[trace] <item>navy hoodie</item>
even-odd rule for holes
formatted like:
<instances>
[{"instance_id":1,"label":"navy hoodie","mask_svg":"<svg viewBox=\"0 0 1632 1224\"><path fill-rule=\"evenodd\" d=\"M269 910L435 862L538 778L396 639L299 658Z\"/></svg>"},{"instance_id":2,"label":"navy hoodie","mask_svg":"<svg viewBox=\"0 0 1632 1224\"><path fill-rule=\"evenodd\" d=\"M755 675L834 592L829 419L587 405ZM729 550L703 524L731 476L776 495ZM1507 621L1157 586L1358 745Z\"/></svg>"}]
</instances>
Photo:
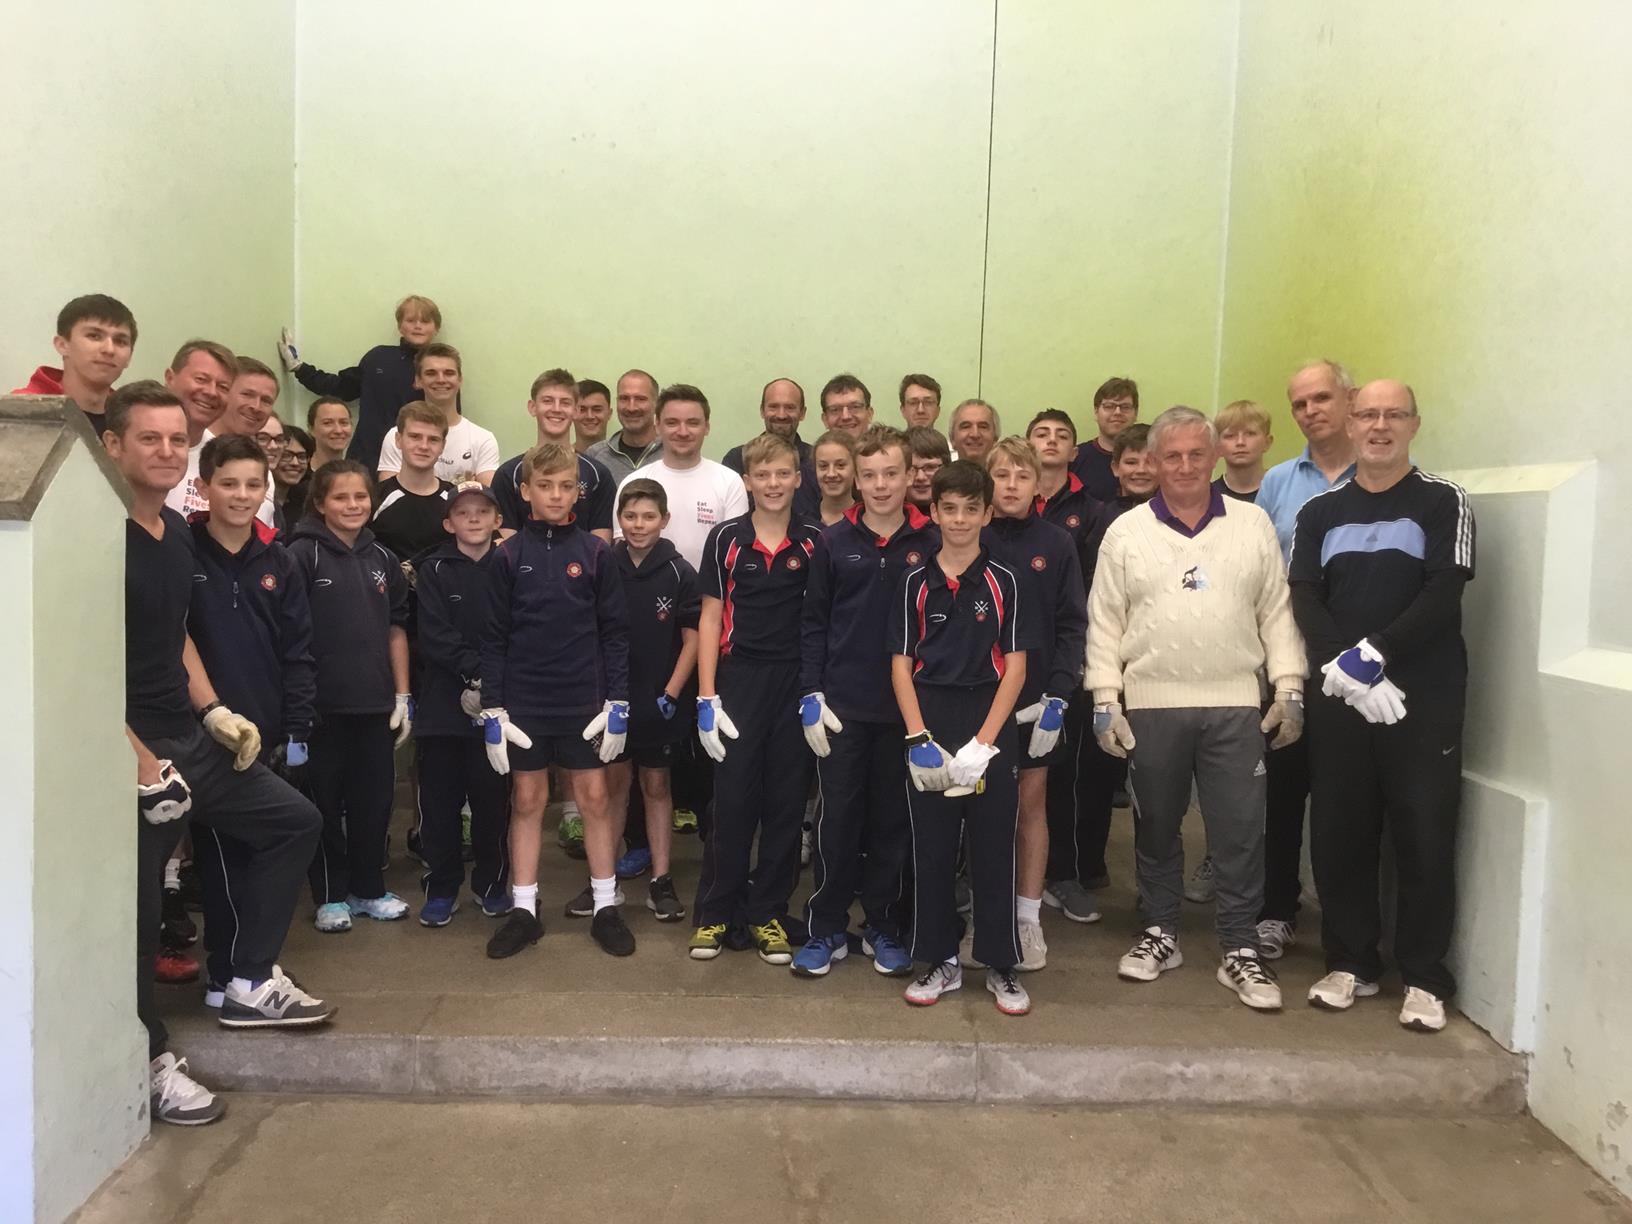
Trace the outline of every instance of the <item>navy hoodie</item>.
<instances>
[{"instance_id":1,"label":"navy hoodie","mask_svg":"<svg viewBox=\"0 0 1632 1224\"><path fill-rule=\"evenodd\" d=\"M511 714L545 719L593 717L607 700L629 699L629 636L624 597L609 545L579 527L575 519L560 525L531 520L497 548L490 566L491 613L481 652L481 674L484 705L504 708Z\"/></svg>"},{"instance_id":2,"label":"navy hoodie","mask_svg":"<svg viewBox=\"0 0 1632 1224\"><path fill-rule=\"evenodd\" d=\"M349 549L315 514L297 525L289 549L307 580L313 627L313 651L317 668L317 708L320 714L389 714L393 708L396 689L391 670L389 648L390 629L406 627L410 592L398 560L365 526Z\"/></svg>"},{"instance_id":3,"label":"navy hoodie","mask_svg":"<svg viewBox=\"0 0 1632 1224\"><path fill-rule=\"evenodd\" d=\"M405 404L422 398L424 393L415 387L414 361L417 350L404 339L397 343L377 346L365 353L356 365L332 374L306 364L301 365L294 374L303 387L319 396L330 396L359 403L357 422L346 454L366 465L371 474L377 470L381 447L385 436L395 424L399 409Z\"/></svg>"},{"instance_id":4,"label":"navy hoodie","mask_svg":"<svg viewBox=\"0 0 1632 1224\"><path fill-rule=\"evenodd\" d=\"M418 689L414 730L416 736L480 736L480 725L463 712L460 701L465 689L480 678L480 647L487 620L491 587L490 564L496 552L492 549L480 560L469 559L455 541L451 539L422 557L416 566Z\"/></svg>"},{"instance_id":5,"label":"navy hoodie","mask_svg":"<svg viewBox=\"0 0 1632 1224\"><path fill-rule=\"evenodd\" d=\"M683 645L682 630L697 630L701 603L697 572L668 539L660 538L637 568L623 539L613 544L617 572L622 584L629 625L629 686L632 720L649 728L665 722L655 704L672 674ZM678 731L690 721L687 715L681 712L667 722Z\"/></svg>"},{"instance_id":6,"label":"navy hoodie","mask_svg":"<svg viewBox=\"0 0 1632 1224\"><path fill-rule=\"evenodd\" d=\"M1029 603L1033 639L1047 645L1027 650L1026 678L1017 707L1033 704L1043 693L1068 699L1081 687L1087 625L1087 606L1077 544L1065 529L1031 514L1024 519L995 518L981 535L992 555L1015 573L1021 603Z\"/></svg>"},{"instance_id":7,"label":"navy hoodie","mask_svg":"<svg viewBox=\"0 0 1632 1224\"><path fill-rule=\"evenodd\" d=\"M837 522L823 529L812 556L801 626L801 693L821 691L839 719L890 724L902 721L891 687L890 648L886 638L889 612L905 573L935 554L940 546L939 531L922 511L907 505L903 524L888 540L878 537L862 522L863 506L858 502Z\"/></svg>"},{"instance_id":8,"label":"navy hoodie","mask_svg":"<svg viewBox=\"0 0 1632 1224\"><path fill-rule=\"evenodd\" d=\"M265 526L257 521L246 546L233 555L209 535L206 513L192 520L195 565L187 627L220 701L258 726L266 753L287 739L308 740L314 717L316 673L312 649L312 626L306 581L285 546L267 539Z\"/></svg>"}]
</instances>

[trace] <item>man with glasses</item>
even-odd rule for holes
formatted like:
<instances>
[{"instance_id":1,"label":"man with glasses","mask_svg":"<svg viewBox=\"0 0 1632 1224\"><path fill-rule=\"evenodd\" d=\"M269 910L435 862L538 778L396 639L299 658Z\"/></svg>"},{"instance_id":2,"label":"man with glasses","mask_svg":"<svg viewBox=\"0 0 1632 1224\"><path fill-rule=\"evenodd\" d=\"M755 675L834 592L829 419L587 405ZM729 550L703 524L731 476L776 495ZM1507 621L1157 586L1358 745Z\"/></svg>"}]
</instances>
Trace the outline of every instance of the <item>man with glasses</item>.
<instances>
[{"instance_id":1,"label":"man with glasses","mask_svg":"<svg viewBox=\"0 0 1632 1224\"><path fill-rule=\"evenodd\" d=\"M1082 483L1091 497L1102 502L1114 501L1119 493L1118 480L1112 470L1112 454L1115 438L1138 418L1139 394L1137 384L1130 378L1114 377L1105 381L1094 393L1093 404L1098 435L1079 446L1071 471Z\"/></svg>"},{"instance_id":2,"label":"man with glasses","mask_svg":"<svg viewBox=\"0 0 1632 1224\"><path fill-rule=\"evenodd\" d=\"M1328 973L1308 991L1311 1006L1344 1011L1357 999L1377 994L1382 969L1378 863L1385 828L1394 848L1399 878L1393 953L1406 989L1399 1024L1425 1033L1441 1030L1456 983L1446 964L1455 919L1456 839L1461 783L1461 746L1468 666L1461 626L1462 589L1474 574L1475 526L1464 489L1416 467L1408 450L1421 425L1415 395L1404 382L1380 379L1359 389L1344 425L1356 456L1353 478L1310 499L1297 516L1289 573L1295 617L1306 641L1311 674L1318 668L1325 680L1309 702L1312 856L1322 908L1322 941Z\"/></svg>"},{"instance_id":3,"label":"man with glasses","mask_svg":"<svg viewBox=\"0 0 1632 1224\"><path fill-rule=\"evenodd\" d=\"M940 411L942 389L940 383L930 375L916 373L905 375L900 382L899 395L901 413L908 429L931 428L935 426Z\"/></svg>"}]
</instances>

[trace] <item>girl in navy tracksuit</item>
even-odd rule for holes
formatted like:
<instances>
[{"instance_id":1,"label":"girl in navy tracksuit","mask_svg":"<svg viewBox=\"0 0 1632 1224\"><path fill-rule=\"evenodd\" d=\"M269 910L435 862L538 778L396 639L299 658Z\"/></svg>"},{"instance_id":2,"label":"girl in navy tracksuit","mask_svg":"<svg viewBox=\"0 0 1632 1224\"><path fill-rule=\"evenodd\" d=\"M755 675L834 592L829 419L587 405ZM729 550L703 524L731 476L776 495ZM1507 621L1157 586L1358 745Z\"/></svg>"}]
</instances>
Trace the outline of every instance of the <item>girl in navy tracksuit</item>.
<instances>
[{"instance_id":1,"label":"girl in navy tracksuit","mask_svg":"<svg viewBox=\"0 0 1632 1224\"><path fill-rule=\"evenodd\" d=\"M422 926L444 926L458 908L457 894L464 881L461 808L467 801L471 810L472 888L484 912L493 917L509 911L507 830L509 814L509 784L488 765L481 729L480 645L489 610L494 533L500 520L497 502L487 487L473 481L461 485L450 497L444 526L453 533L442 546L421 558L416 567L418 691L414 724L421 850L427 869L421 880L427 897L419 918Z\"/></svg>"},{"instance_id":2,"label":"girl in navy tracksuit","mask_svg":"<svg viewBox=\"0 0 1632 1224\"><path fill-rule=\"evenodd\" d=\"M314 474L307 516L297 528L290 549L305 576L310 598L317 677L317 719L310 747L309 787L324 818L324 832L310 873L320 932L349 931L353 915L389 920L406 916L407 904L386 890L383 875L386 838L394 792L394 751L411 733L408 642L405 627L408 615L408 586L397 557L376 541L367 526L372 513L372 481L362 464L350 459L331 461Z\"/></svg>"}]
</instances>

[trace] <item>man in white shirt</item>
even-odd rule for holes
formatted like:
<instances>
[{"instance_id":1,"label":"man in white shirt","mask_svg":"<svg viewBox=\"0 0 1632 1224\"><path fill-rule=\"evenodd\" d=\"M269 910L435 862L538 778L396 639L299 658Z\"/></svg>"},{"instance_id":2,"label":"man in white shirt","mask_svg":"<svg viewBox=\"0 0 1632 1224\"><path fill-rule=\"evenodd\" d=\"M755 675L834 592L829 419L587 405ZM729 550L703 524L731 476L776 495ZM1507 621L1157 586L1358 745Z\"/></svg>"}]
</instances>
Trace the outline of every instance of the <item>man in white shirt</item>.
<instances>
[{"instance_id":1,"label":"man in white shirt","mask_svg":"<svg viewBox=\"0 0 1632 1224\"><path fill-rule=\"evenodd\" d=\"M663 533L694 568L700 565L708 534L716 524L749 512L749 502L741 476L721 463L704 458L700 451L710 429L710 407L706 396L695 386L676 384L662 390L657 402L658 435L662 443L661 458L638 469L621 482L619 488L633 478L650 478L663 486L668 496L670 523Z\"/></svg>"},{"instance_id":2,"label":"man in white shirt","mask_svg":"<svg viewBox=\"0 0 1632 1224\"><path fill-rule=\"evenodd\" d=\"M502 456L494 434L463 416L460 406L460 391L462 387L462 363L458 350L448 343L432 342L420 349L415 357L415 385L423 392L425 402L442 411L448 423L448 432L443 454L437 462L436 473L439 478L455 484L474 479L485 485L490 485ZM401 468L401 455L396 429L392 428L385 436L380 449L378 477L382 480L397 474Z\"/></svg>"},{"instance_id":3,"label":"man in white shirt","mask_svg":"<svg viewBox=\"0 0 1632 1224\"><path fill-rule=\"evenodd\" d=\"M215 436L211 429L223 414L236 370L237 359L225 346L209 340L195 339L183 344L164 373L165 387L180 400L187 422L189 450L186 476L165 496L165 505L186 517L209 508L200 477L200 454L205 443Z\"/></svg>"}]
</instances>

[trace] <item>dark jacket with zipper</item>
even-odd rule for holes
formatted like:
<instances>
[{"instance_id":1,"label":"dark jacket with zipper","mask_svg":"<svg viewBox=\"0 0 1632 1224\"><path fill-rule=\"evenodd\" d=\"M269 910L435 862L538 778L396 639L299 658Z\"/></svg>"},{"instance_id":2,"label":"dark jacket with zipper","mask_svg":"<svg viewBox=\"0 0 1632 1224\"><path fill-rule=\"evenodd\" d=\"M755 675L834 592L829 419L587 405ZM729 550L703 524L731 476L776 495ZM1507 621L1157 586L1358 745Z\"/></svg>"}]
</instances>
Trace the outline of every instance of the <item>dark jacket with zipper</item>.
<instances>
[{"instance_id":1,"label":"dark jacket with zipper","mask_svg":"<svg viewBox=\"0 0 1632 1224\"><path fill-rule=\"evenodd\" d=\"M613 543L613 554L623 590L629 626L629 688L632 720L649 729L663 722L655 702L668 682L682 648L682 629L697 630L701 603L697 572L667 539L659 538L638 568L633 562L624 539ZM690 720L683 711L671 721L683 726Z\"/></svg>"},{"instance_id":2,"label":"dark jacket with zipper","mask_svg":"<svg viewBox=\"0 0 1632 1224\"><path fill-rule=\"evenodd\" d=\"M480 680L481 642L489 612L491 589L490 566L497 550L491 549L479 561L467 557L451 539L416 561L416 591L418 610L416 653L418 687L414 736L481 736L480 724L466 715L460 703L465 688Z\"/></svg>"},{"instance_id":3,"label":"dark jacket with zipper","mask_svg":"<svg viewBox=\"0 0 1632 1224\"><path fill-rule=\"evenodd\" d=\"M366 464L372 476L377 469L384 437L395 424L399 409L405 404L422 398L424 393L415 387L414 359L418 350L405 339L396 343L376 346L364 354L357 364L336 373L330 373L304 363L295 370L295 378L303 387L317 395L358 402L358 416L346 456Z\"/></svg>"},{"instance_id":4,"label":"dark jacket with zipper","mask_svg":"<svg viewBox=\"0 0 1632 1224\"><path fill-rule=\"evenodd\" d=\"M396 689L390 663L390 629L406 627L410 592L398 558L364 527L349 548L318 517L308 516L297 525L289 548L306 579L313 623L313 652L317 668L317 710L321 714L388 714L393 710Z\"/></svg>"},{"instance_id":5,"label":"dark jacket with zipper","mask_svg":"<svg viewBox=\"0 0 1632 1224\"><path fill-rule=\"evenodd\" d=\"M1029 604L1028 618L1035 640L1045 645L1027 651L1026 679L1016 708L1032 704L1044 693L1069 700L1081 686L1087 626L1087 606L1077 543L1066 529L1044 520L1034 512L1024 519L995 518L981 535L994 557L1014 572L1021 604Z\"/></svg>"},{"instance_id":6,"label":"dark jacket with zipper","mask_svg":"<svg viewBox=\"0 0 1632 1224\"><path fill-rule=\"evenodd\" d=\"M307 741L314 718L316 671L312 648L312 626L306 581L286 547L271 540L271 530L256 519L248 543L234 555L208 534L206 513L191 521L196 561L187 626L219 700L256 724L267 752L286 740Z\"/></svg>"}]
</instances>

